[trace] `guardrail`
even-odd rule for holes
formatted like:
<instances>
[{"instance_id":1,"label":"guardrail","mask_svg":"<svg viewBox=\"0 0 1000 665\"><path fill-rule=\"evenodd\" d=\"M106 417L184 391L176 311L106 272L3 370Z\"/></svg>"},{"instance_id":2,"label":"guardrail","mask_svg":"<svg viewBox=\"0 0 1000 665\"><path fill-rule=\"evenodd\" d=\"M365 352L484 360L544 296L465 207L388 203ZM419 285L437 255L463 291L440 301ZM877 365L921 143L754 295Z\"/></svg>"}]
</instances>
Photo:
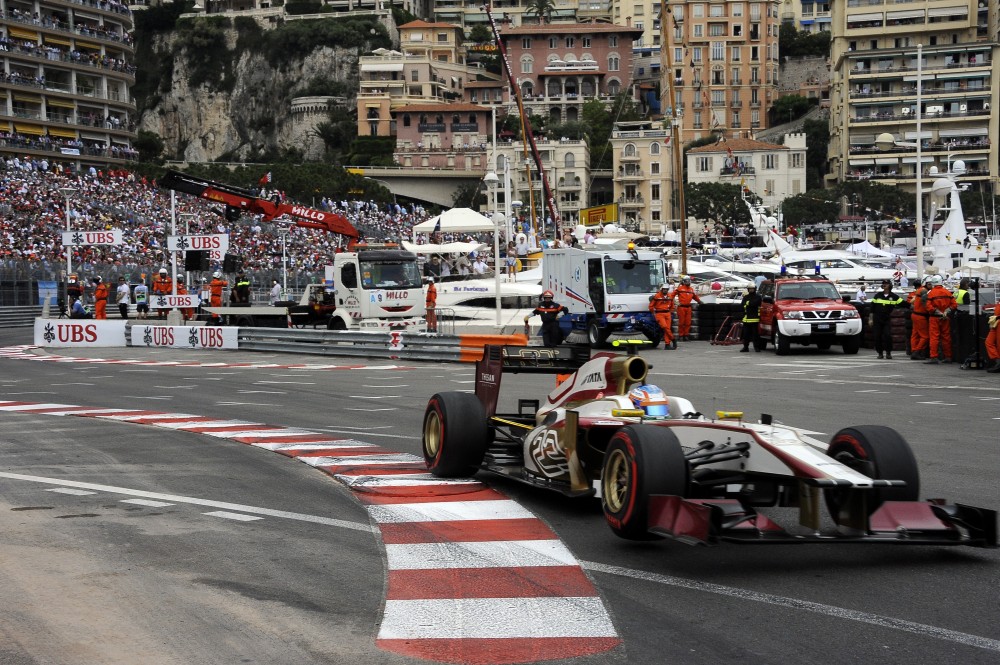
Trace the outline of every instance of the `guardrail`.
<instances>
[{"instance_id":1,"label":"guardrail","mask_svg":"<svg viewBox=\"0 0 1000 665\"><path fill-rule=\"evenodd\" d=\"M238 334L238 346L240 350L265 351L327 356L338 356L411 360L427 360L461 362L474 362L482 358L483 346L487 344L498 344L527 346L527 338L523 335L447 335L424 333L370 333L298 329L246 328L240 327Z\"/></svg>"},{"instance_id":2,"label":"guardrail","mask_svg":"<svg viewBox=\"0 0 1000 665\"><path fill-rule=\"evenodd\" d=\"M25 328L34 326L34 320L42 315L42 306L14 306L10 307L0 307L0 328Z\"/></svg>"}]
</instances>

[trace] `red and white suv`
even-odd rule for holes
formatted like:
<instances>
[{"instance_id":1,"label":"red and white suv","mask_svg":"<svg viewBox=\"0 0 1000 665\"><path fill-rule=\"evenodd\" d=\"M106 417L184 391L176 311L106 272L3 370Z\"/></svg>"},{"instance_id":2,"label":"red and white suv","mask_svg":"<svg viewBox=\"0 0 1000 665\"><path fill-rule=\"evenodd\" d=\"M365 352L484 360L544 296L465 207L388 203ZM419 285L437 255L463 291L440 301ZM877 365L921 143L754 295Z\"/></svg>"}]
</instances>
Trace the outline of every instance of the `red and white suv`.
<instances>
[{"instance_id":1,"label":"red and white suv","mask_svg":"<svg viewBox=\"0 0 1000 665\"><path fill-rule=\"evenodd\" d=\"M829 349L833 344L841 344L845 354L857 354L861 344L862 321L857 309L843 298L830 280L819 278L795 277L762 282L760 292L763 302L760 313L760 338L765 346L768 341L773 344L778 355L786 355L792 343L807 345L812 344L823 350Z\"/></svg>"}]
</instances>

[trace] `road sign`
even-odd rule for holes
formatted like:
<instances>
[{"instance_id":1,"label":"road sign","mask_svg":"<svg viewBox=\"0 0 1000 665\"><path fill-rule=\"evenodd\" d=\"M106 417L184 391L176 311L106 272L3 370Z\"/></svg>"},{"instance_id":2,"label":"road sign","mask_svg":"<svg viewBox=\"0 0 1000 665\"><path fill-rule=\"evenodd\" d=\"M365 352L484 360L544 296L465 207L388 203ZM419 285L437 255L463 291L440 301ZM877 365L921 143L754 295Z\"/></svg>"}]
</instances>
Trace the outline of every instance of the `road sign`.
<instances>
[{"instance_id":1,"label":"road sign","mask_svg":"<svg viewBox=\"0 0 1000 665\"><path fill-rule=\"evenodd\" d=\"M102 231L70 231L62 233L62 242L64 246L116 245L121 245L123 242L123 235L121 229L114 229Z\"/></svg>"}]
</instances>

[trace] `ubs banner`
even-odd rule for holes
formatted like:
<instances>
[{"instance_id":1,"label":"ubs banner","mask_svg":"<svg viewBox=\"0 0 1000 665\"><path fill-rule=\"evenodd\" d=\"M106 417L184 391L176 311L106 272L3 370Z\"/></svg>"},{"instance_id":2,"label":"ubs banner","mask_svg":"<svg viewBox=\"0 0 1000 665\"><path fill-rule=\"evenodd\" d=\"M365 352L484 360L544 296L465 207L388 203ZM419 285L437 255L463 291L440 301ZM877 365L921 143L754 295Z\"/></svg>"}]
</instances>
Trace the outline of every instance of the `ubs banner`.
<instances>
[{"instance_id":1,"label":"ubs banner","mask_svg":"<svg viewBox=\"0 0 1000 665\"><path fill-rule=\"evenodd\" d=\"M133 325L131 331L131 347L159 347L201 349L238 349L238 328L234 327L202 326L169 326Z\"/></svg>"},{"instance_id":2,"label":"ubs banner","mask_svg":"<svg viewBox=\"0 0 1000 665\"><path fill-rule=\"evenodd\" d=\"M39 346L58 347L126 347L125 329L126 321L110 321L43 319L35 319L34 332L34 343Z\"/></svg>"}]
</instances>

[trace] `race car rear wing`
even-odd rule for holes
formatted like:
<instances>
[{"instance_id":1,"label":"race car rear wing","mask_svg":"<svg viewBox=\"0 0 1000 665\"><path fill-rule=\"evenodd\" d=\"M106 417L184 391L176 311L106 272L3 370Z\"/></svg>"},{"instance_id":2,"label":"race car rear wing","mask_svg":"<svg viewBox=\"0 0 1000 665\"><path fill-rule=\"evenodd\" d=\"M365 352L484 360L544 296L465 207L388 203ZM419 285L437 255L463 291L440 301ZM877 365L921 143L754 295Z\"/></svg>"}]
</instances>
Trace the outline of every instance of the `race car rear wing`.
<instances>
[{"instance_id":1,"label":"race car rear wing","mask_svg":"<svg viewBox=\"0 0 1000 665\"><path fill-rule=\"evenodd\" d=\"M475 393L484 406L488 417L495 415L503 372L518 373L571 374L590 359L590 349L586 346L576 346L566 345L554 348L490 345L485 345L482 359L476 363Z\"/></svg>"}]
</instances>

